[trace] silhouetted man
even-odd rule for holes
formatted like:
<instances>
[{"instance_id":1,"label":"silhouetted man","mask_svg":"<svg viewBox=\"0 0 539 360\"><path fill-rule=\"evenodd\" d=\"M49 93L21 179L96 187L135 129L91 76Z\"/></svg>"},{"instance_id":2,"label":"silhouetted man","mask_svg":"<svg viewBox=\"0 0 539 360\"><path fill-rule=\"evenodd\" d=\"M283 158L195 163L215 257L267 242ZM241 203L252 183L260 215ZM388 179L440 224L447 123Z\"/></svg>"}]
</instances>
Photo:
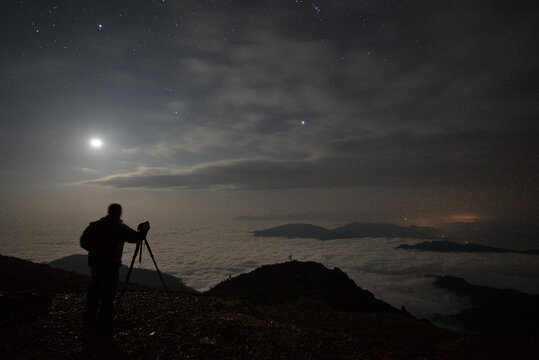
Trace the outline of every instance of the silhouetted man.
<instances>
[{"instance_id":1,"label":"silhouetted man","mask_svg":"<svg viewBox=\"0 0 539 360\"><path fill-rule=\"evenodd\" d=\"M91 245L87 247L89 251L88 258L88 265L91 269L91 281L87 290L84 323L85 327L89 328L97 325L102 329L111 329L113 317L113 302L119 277L119 271L125 242L137 243L143 240L150 228L149 223L141 223L136 231L124 224L121 219L122 211L121 205L113 203L108 208L108 215L91 224L85 232L91 232Z\"/></svg>"}]
</instances>

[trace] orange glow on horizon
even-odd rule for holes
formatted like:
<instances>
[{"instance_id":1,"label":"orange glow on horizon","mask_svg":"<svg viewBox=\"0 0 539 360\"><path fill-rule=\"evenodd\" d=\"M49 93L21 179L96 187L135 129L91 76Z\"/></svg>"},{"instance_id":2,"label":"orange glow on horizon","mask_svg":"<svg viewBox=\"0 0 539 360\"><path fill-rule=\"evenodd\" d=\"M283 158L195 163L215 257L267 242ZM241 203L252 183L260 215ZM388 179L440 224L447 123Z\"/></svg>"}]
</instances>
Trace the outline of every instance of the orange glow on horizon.
<instances>
[{"instance_id":1,"label":"orange glow on horizon","mask_svg":"<svg viewBox=\"0 0 539 360\"><path fill-rule=\"evenodd\" d=\"M471 223L480 221L481 219L480 217L476 215L466 214L455 214L457 215L453 215L446 218L448 222L458 222Z\"/></svg>"},{"instance_id":2,"label":"orange glow on horizon","mask_svg":"<svg viewBox=\"0 0 539 360\"><path fill-rule=\"evenodd\" d=\"M477 215L471 214L455 214L451 215L427 218L425 217L419 218L402 218L401 223L404 225L429 226L437 226L448 223L456 223L460 222L465 223L473 223L478 222L483 220L483 218Z\"/></svg>"}]
</instances>

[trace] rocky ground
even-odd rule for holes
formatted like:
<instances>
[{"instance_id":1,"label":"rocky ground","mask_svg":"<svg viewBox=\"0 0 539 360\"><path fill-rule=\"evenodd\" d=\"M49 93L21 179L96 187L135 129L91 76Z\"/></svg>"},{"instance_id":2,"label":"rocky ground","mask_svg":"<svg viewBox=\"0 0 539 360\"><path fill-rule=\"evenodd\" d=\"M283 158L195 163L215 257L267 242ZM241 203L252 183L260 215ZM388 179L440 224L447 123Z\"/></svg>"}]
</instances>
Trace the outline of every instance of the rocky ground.
<instances>
[{"instance_id":1,"label":"rocky ground","mask_svg":"<svg viewBox=\"0 0 539 360\"><path fill-rule=\"evenodd\" d=\"M82 314L84 302L84 291L60 289L65 285L73 286L72 272L49 273L57 279L54 291L8 288L6 280L0 282L0 307L2 318L0 325L0 357L7 359L95 359L110 358L145 359L537 359L539 355L537 338L506 334L470 333L466 334L449 331L399 313L373 313L337 311L321 299L297 298L280 303L262 304L222 297L176 292L172 294L173 304L162 290L133 289L128 292L116 320L115 327L111 334L84 333L82 329ZM0 265L4 263L5 257L1 257Z\"/></svg>"}]
</instances>

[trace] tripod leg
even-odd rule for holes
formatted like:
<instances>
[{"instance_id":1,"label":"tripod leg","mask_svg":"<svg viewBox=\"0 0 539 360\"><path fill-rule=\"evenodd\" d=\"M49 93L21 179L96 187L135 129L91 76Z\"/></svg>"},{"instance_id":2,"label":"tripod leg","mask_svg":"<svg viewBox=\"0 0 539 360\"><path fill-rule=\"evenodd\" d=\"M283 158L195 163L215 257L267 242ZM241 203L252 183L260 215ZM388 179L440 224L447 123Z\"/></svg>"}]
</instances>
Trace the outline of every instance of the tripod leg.
<instances>
[{"instance_id":1,"label":"tripod leg","mask_svg":"<svg viewBox=\"0 0 539 360\"><path fill-rule=\"evenodd\" d=\"M150 247L148 242L146 238L145 237L144 241L150 255L155 266L157 272L160 278L166 293L168 297L175 312L177 312L176 307L171 295L168 290L168 288L166 284L158 267Z\"/></svg>"},{"instance_id":2,"label":"tripod leg","mask_svg":"<svg viewBox=\"0 0 539 360\"><path fill-rule=\"evenodd\" d=\"M125 279L124 284L117 303L116 306L115 313L117 313L120 308L122 302L126 291L135 261L138 253L141 252L142 245L141 243L137 243L134 254L132 258L130 266Z\"/></svg>"}]
</instances>

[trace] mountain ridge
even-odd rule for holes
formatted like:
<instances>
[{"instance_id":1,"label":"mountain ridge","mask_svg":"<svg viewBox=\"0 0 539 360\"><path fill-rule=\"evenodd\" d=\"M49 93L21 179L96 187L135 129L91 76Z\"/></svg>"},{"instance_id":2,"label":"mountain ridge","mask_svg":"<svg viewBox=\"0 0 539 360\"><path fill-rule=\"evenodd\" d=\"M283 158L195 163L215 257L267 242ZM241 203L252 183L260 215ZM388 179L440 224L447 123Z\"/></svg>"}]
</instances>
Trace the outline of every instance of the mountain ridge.
<instances>
[{"instance_id":1,"label":"mountain ridge","mask_svg":"<svg viewBox=\"0 0 539 360\"><path fill-rule=\"evenodd\" d=\"M438 234L439 230L429 227L409 226L403 226L385 223L353 222L333 229L328 229L324 227L310 224L302 223L286 224L263 230L254 230L253 236L264 237L310 238L315 238L321 240L329 240L354 238L397 237L423 239L428 239L439 238Z\"/></svg>"},{"instance_id":2,"label":"mountain ridge","mask_svg":"<svg viewBox=\"0 0 539 360\"><path fill-rule=\"evenodd\" d=\"M471 284L462 278L447 275L437 277L433 285L470 300L472 307L451 315L436 314L432 321L470 331L506 332L530 335L530 334L539 335L539 330L536 326L539 322L539 295L531 295L512 289L499 289L487 286Z\"/></svg>"},{"instance_id":3,"label":"mountain ridge","mask_svg":"<svg viewBox=\"0 0 539 360\"><path fill-rule=\"evenodd\" d=\"M87 264L87 255L79 254L74 254L49 262L48 265L54 268L70 271L83 275L90 275L90 269ZM144 286L152 288L162 288L163 285L156 271L134 267L130 277L130 283ZM171 289L175 289L189 292L198 293L198 291L183 284L183 280L167 273L161 272L165 284ZM121 265L120 270L120 280L124 280L128 271L128 267L125 265Z\"/></svg>"},{"instance_id":4,"label":"mountain ridge","mask_svg":"<svg viewBox=\"0 0 539 360\"><path fill-rule=\"evenodd\" d=\"M533 254L539 254L539 250L526 250L526 251L503 248L489 246L470 243L457 243L450 241L444 240L442 241L427 241L413 245L403 244L396 247L396 249L441 252L481 252L504 253Z\"/></svg>"}]
</instances>

